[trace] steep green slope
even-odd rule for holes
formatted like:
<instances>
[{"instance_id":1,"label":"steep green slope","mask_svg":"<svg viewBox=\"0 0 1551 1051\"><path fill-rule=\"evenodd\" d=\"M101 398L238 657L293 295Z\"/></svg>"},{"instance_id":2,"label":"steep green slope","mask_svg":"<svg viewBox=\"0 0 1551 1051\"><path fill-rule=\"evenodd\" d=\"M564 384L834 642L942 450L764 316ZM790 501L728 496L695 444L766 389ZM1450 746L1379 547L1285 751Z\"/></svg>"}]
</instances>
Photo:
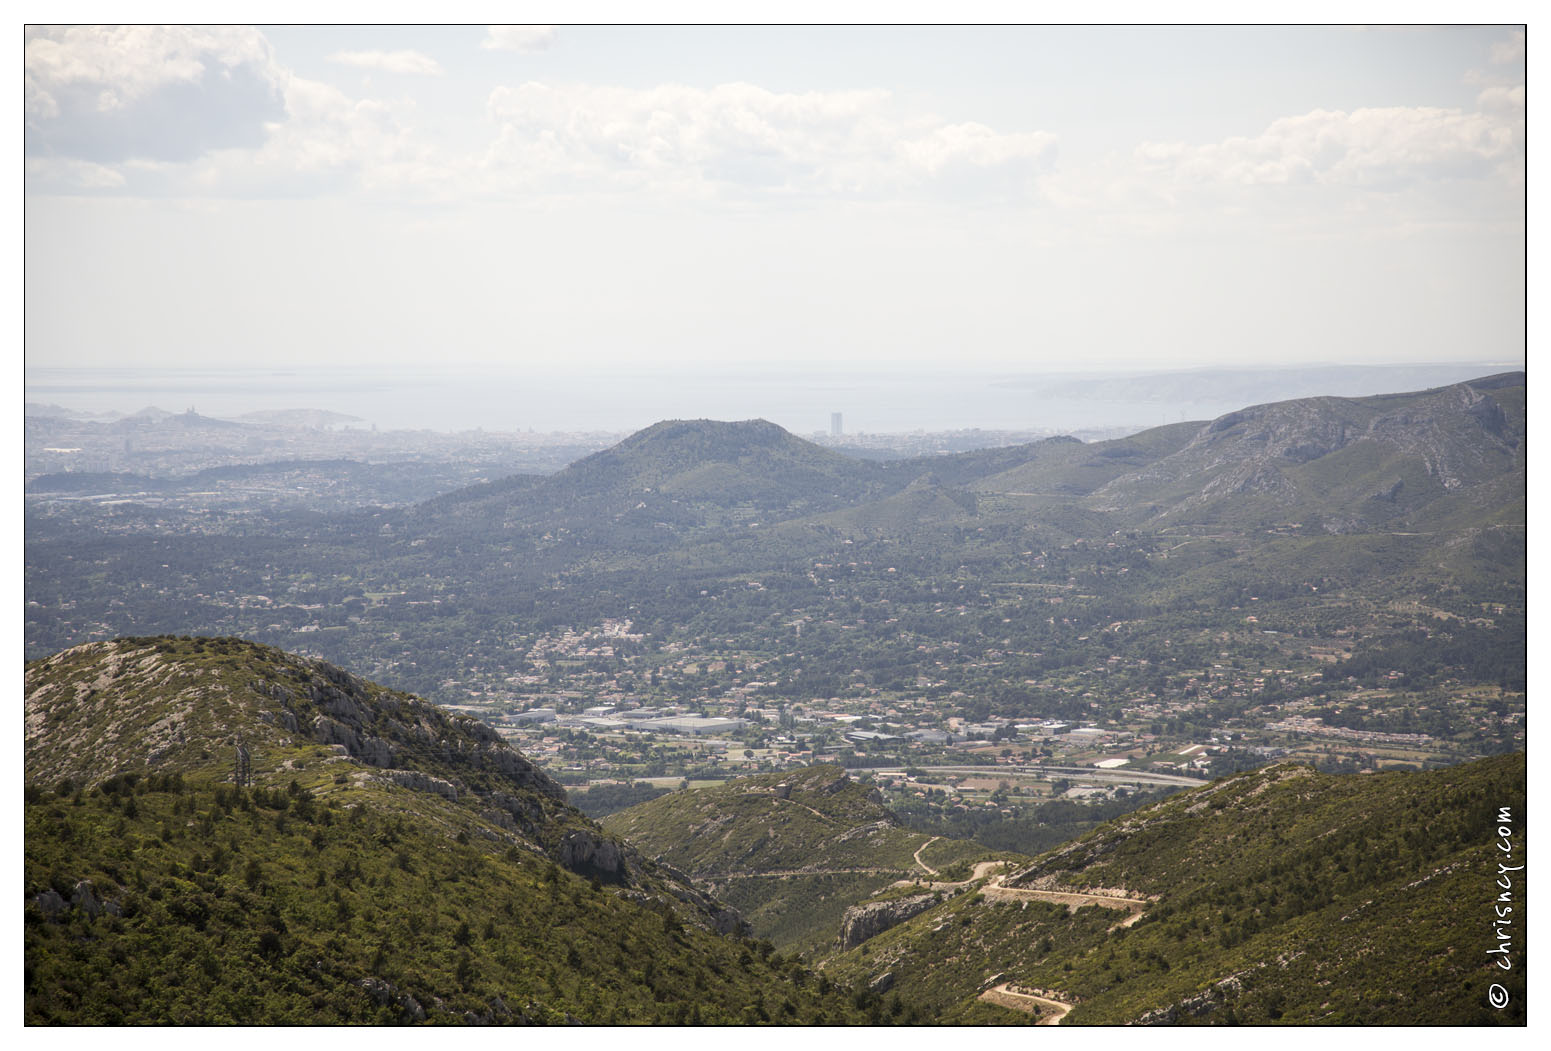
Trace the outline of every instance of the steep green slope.
<instances>
[{"instance_id":1,"label":"steep green slope","mask_svg":"<svg viewBox=\"0 0 1551 1051\"><path fill-rule=\"evenodd\" d=\"M861 984L891 972L894 994L947 1018L985 1017L978 994L1000 982L1074 1005L1063 1024L1144 1022L1384 1024L1522 1023L1525 1016L1523 971L1503 972L1492 966L1494 904L1499 894L1499 808L1507 808L1520 830L1525 812L1525 757L1520 753L1425 773L1330 776L1289 764L1231 777L1136 812L1041 858L1014 875L989 881L979 894L952 899L826 964L824 973ZM1072 910L1050 899L1062 891L1146 901L1134 926L1118 925L1128 913L1094 904ZM1509 898L1522 968L1523 883ZM1499 1012L1486 1006L1487 986L1495 981L1509 990L1509 1004Z\"/></svg>"},{"instance_id":2,"label":"steep green slope","mask_svg":"<svg viewBox=\"0 0 1551 1051\"><path fill-rule=\"evenodd\" d=\"M684 871L742 911L756 934L786 951L813 952L832 948L846 910L901 880L931 880L932 871L965 859L994 856L982 846L964 841L940 839L903 829L870 789L851 779L841 767L818 766L782 773L758 775L703 789L673 793L606 817L604 827L647 854Z\"/></svg>"},{"instance_id":3,"label":"steep green slope","mask_svg":"<svg viewBox=\"0 0 1551 1051\"><path fill-rule=\"evenodd\" d=\"M717 933L740 926L735 914L606 834L566 804L558 786L478 725L324 665L237 640L155 638L95 644L28 664L25 872L25 1017L31 1023L644 1022L843 1022L861 1017L840 992L761 944ZM249 785L237 785L239 739L248 759Z\"/></svg>"}]
</instances>

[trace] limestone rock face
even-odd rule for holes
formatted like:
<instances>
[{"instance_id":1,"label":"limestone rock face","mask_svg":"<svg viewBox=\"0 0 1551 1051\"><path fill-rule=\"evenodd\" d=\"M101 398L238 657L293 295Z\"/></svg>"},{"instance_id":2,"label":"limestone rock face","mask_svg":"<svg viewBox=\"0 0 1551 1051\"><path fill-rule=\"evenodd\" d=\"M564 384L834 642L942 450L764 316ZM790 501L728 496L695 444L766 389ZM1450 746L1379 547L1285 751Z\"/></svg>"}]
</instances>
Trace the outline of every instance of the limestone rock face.
<instances>
[{"instance_id":1,"label":"limestone rock face","mask_svg":"<svg viewBox=\"0 0 1551 1051\"><path fill-rule=\"evenodd\" d=\"M662 872L677 882L672 892L679 900L692 905L710 918L710 927L721 934L746 937L752 935L752 925L735 909L703 892L694 885L690 877L667 863L659 861L658 866Z\"/></svg>"},{"instance_id":2,"label":"limestone rock face","mask_svg":"<svg viewBox=\"0 0 1551 1051\"><path fill-rule=\"evenodd\" d=\"M61 914L69 905L56 889L50 888L35 896L34 903L44 915L52 918Z\"/></svg>"},{"instance_id":3,"label":"limestone rock face","mask_svg":"<svg viewBox=\"0 0 1551 1051\"><path fill-rule=\"evenodd\" d=\"M842 917L841 940L841 950L850 949L932 907L938 900L937 894L923 894L887 901L866 903L848 908Z\"/></svg>"},{"instance_id":4,"label":"limestone rock face","mask_svg":"<svg viewBox=\"0 0 1551 1051\"><path fill-rule=\"evenodd\" d=\"M72 898L72 903L83 910L88 916L95 918L102 910L102 906L96 897L93 886L89 880L82 880L76 884Z\"/></svg>"},{"instance_id":5,"label":"limestone rock face","mask_svg":"<svg viewBox=\"0 0 1551 1051\"><path fill-rule=\"evenodd\" d=\"M355 984L364 990L379 1007L393 1006L398 1009L401 1020L407 1022L423 1022L426 1016L423 1008L414 997L401 992L392 984L378 977L373 976L358 980Z\"/></svg>"},{"instance_id":6,"label":"limestone rock face","mask_svg":"<svg viewBox=\"0 0 1551 1051\"><path fill-rule=\"evenodd\" d=\"M77 909L94 919L101 914L117 917L122 915L122 910L116 902L98 898L90 880L79 880L73 888L71 898L67 901L57 890L50 888L36 895L31 899L34 906L48 919L57 919L72 908Z\"/></svg>"},{"instance_id":7,"label":"limestone rock face","mask_svg":"<svg viewBox=\"0 0 1551 1051\"><path fill-rule=\"evenodd\" d=\"M484 724L476 724L473 732L489 731L493 740L481 740L481 747L477 754L479 763L495 770L514 781L521 787L558 800L565 799L565 790L519 753L509 748Z\"/></svg>"},{"instance_id":8,"label":"limestone rock face","mask_svg":"<svg viewBox=\"0 0 1551 1051\"><path fill-rule=\"evenodd\" d=\"M1230 975L1218 981L1201 993L1183 1000L1175 1004L1148 1011L1136 1019L1133 1024L1140 1025L1176 1025L1185 1020L1204 1017L1236 999L1243 990L1242 976L1248 971Z\"/></svg>"},{"instance_id":9,"label":"limestone rock face","mask_svg":"<svg viewBox=\"0 0 1551 1051\"><path fill-rule=\"evenodd\" d=\"M457 789L451 782L416 771L402 770L389 771L385 779L400 786L413 790L434 793L455 803L458 798Z\"/></svg>"},{"instance_id":10,"label":"limestone rock face","mask_svg":"<svg viewBox=\"0 0 1551 1051\"><path fill-rule=\"evenodd\" d=\"M359 733L349 725L329 717L320 715L315 721L312 730L313 738L324 744L336 744L344 746L351 757L376 767L390 767L393 763L393 749L386 740L363 733Z\"/></svg>"},{"instance_id":11,"label":"limestone rock face","mask_svg":"<svg viewBox=\"0 0 1551 1051\"><path fill-rule=\"evenodd\" d=\"M616 878L624 875L625 863L624 855L617 843L587 829L574 829L566 834L559 847L559 863L572 871L584 874L594 874Z\"/></svg>"},{"instance_id":12,"label":"limestone rock face","mask_svg":"<svg viewBox=\"0 0 1551 1051\"><path fill-rule=\"evenodd\" d=\"M731 936L749 936L752 932L752 927L736 909L716 902L710 907L712 926L719 934Z\"/></svg>"},{"instance_id":13,"label":"limestone rock face","mask_svg":"<svg viewBox=\"0 0 1551 1051\"><path fill-rule=\"evenodd\" d=\"M842 791L852 782L849 775L843 771L838 771L836 775L826 783L820 785L812 786L811 790L820 795L833 795Z\"/></svg>"}]
</instances>

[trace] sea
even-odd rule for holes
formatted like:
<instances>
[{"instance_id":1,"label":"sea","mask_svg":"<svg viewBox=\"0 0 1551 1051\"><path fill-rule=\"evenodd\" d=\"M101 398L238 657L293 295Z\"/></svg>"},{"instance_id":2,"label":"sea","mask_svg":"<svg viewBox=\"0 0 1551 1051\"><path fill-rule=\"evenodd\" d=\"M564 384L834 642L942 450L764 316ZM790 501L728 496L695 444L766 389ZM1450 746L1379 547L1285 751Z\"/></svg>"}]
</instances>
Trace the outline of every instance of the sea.
<instances>
[{"instance_id":1,"label":"sea","mask_svg":"<svg viewBox=\"0 0 1551 1051\"><path fill-rule=\"evenodd\" d=\"M1042 399L1038 391L1018 387L1010 374L894 371L812 374L706 370L615 370L579 373L459 369L91 369L28 368L25 400L92 414L128 414L149 407L227 419L263 410L322 409L355 417L348 426L445 431L626 432L666 419L766 419L796 433L830 432L834 413L846 433L900 433L967 429L1022 430L1154 425L1166 421L1167 410L1157 404L1084 402L1081 407Z\"/></svg>"},{"instance_id":2,"label":"sea","mask_svg":"<svg viewBox=\"0 0 1551 1051\"><path fill-rule=\"evenodd\" d=\"M1101 374L890 368L816 371L778 368L603 368L581 371L430 365L410 368L325 366L286 368L25 368L25 397L29 406L54 405L77 413L126 415L149 407L227 419L265 410L325 410L351 417L343 426L395 430L534 432L629 432L665 419L767 419L797 434L832 433L836 423L844 434L882 434L980 429L1064 433L1135 430L1186 420L1207 420L1250 404L1244 382L1221 383L1222 372L1160 373L1174 382ZM1418 376L1369 376L1327 393L1352 395L1418 388ZM1429 382L1455 382L1491 371L1479 365L1429 367ZM1254 402L1307 394L1262 383Z\"/></svg>"}]
</instances>

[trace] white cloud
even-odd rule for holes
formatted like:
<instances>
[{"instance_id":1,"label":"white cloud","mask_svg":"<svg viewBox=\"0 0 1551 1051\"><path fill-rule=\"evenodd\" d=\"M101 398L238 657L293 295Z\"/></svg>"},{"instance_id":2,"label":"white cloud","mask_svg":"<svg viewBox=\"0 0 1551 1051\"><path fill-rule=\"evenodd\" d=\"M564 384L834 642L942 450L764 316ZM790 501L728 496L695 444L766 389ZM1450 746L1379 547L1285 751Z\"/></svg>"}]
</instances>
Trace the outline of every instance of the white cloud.
<instances>
[{"instance_id":1,"label":"white cloud","mask_svg":"<svg viewBox=\"0 0 1551 1051\"><path fill-rule=\"evenodd\" d=\"M24 49L26 149L29 156L71 157L99 164L137 158L187 160L213 148L259 145L265 122L279 115L284 75L274 62L267 40L255 30L230 27L78 26L29 30Z\"/></svg>"},{"instance_id":2,"label":"white cloud","mask_svg":"<svg viewBox=\"0 0 1551 1051\"><path fill-rule=\"evenodd\" d=\"M55 98L31 75L27 75L24 80L24 110L28 123L50 120L59 116L60 110Z\"/></svg>"},{"instance_id":3,"label":"white cloud","mask_svg":"<svg viewBox=\"0 0 1551 1051\"><path fill-rule=\"evenodd\" d=\"M420 52L411 50L387 51L360 51L338 52L329 56L329 61L336 63L397 74L428 75L442 75L444 71L434 59Z\"/></svg>"},{"instance_id":4,"label":"white cloud","mask_svg":"<svg viewBox=\"0 0 1551 1051\"><path fill-rule=\"evenodd\" d=\"M1526 39L1524 30L1520 29L1515 31L1509 40L1493 45L1490 54L1490 61L1497 65L1503 65L1523 62L1525 58L1525 43Z\"/></svg>"},{"instance_id":5,"label":"white cloud","mask_svg":"<svg viewBox=\"0 0 1551 1051\"><path fill-rule=\"evenodd\" d=\"M30 192L126 192L149 195L281 197L362 189L376 191L440 185L451 178L445 161L412 134L385 102L352 98L331 85L298 77L274 62L266 39L256 31L240 29L87 28L36 32L27 41L27 179ZM438 72L435 62L415 51L339 53L333 60L369 68L409 72Z\"/></svg>"},{"instance_id":6,"label":"white cloud","mask_svg":"<svg viewBox=\"0 0 1551 1051\"><path fill-rule=\"evenodd\" d=\"M1046 160L1055 148L1056 136L1045 132L1000 134L981 124L968 123L938 127L925 136L901 144L901 153L928 174L935 174L956 165L988 167L1014 162Z\"/></svg>"},{"instance_id":7,"label":"white cloud","mask_svg":"<svg viewBox=\"0 0 1551 1051\"><path fill-rule=\"evenodd\" d=\"M1142 169L1181 183L1222 183L1244 185L1314 183L1359 186L1392 186L1421 180L1483 175L1523 160L1523 120L1495 109L1469 113L1455 109L1391 107L1354 110L1350 112L1320 110L1277 120L1255 138L1237 137L1202 146L1145 143L1132 154Z\"/></svg>"},{"instance_id":8,"label":"white cloud","mask_svg":"<svg viewBox=\"0 0 1551 1051\"><path fill-rule=\"evenodd\" d=\"M1494 85L1484 88L1477 97L1476 103L1482 110L1514 111L1519 113L1521 119L1525 104L1525 85Z\"/></svg>"},{"instance_id":9,"label":"white cloud","mask_svg":"<svg viewBox=\"0 0 1551 1051\"><path fill-rule=\"evenodd\" d=\"M943 200L990 204L1042 202L1041 223L1111 221L1134 229L1172 229L1207 212L1276 215L1264 205L1322 192L1321 207L1368 194L1472 182L1483 195L1522 181L1524 162L1524 84L1483 86L1473 110L1406 107L1314 111L1273 121L1257 135L1201 143L1143 143L1127 154L1057 168L1057 137L1041 130L1001 130L980 122L942 120L881 89L781 92L742 82L706 88L667 83L648 88L537 82L497 88L486 97L489 138L451 147L426 130L413 102L360 98L279 67L264 37L251 29L91 28L29 31L26 41L27 184L29 190L282 197L359 191L402 199L508 199L642 193L692 200ZM330 61L363 69L438 74L442 67L421 51L336 51ZM552 27L494 27L486 47L533 48L553 37Z\"/></svg>"},{"instance_id":10,"label":"white cloud","mask_svg":"<svg viewBox=\"0 0 1551 1051\"><path fill-rule=\"evenodd\" d=\"M119 171L111 167L67 158L28 158L26 162L26 178L29 183L69 187L88 191L120 189L126 182L125 176Z\"/></svg>"},{"instance_id":11,"label":"white cloud","mask_svg":"<svg viewBox=\"0 0 1551 1051\"><path fill-rule=\"evenodd\" d=\"M90 87L107 85L129 102L168 84L198 82L212 66L227 68L245 65L264 66L269 62L269 47L262 36L251 30L217 27L77 26L54 29L42 28L29 31L25 46L25 74L28 82L46 90L84 84Z\"/></svg>"},{"instance_id":12,"label":"white cloud","mask_svg":"<svg viewBox=\"0 0 1551 1051\"><path fill-rule=\"evenodd\" d=\"M557 31L554 25L489 25L485 39L481 43L481 47L488 50L501 50L522 53L531 53L545 50L550 47L556 38Z\"/></svg>"},{"instance_id":13,"label":"white cloud","mask_svg":"<svg viewBox=\"0 0 1551 1051\"><path fill-rule=\"evenodd\" d=\"M779 93L741 82L706 89L670 84L644 90L582 85L529 84L495 89L486 106L499 131L485 163L493 182L524 186L632 190L651 189L702 196L729 190L768 194L883 195L938 190L947 182L994 173L1014 192L1053 154L1054 137L1045 133L1000 133L980 124L948 125L930 117L901 113L887 91Z\"/></svg>"},{"instance_id":14,"label":"white cloud","mask_svg":"<svg viewBox=\"0 0 1551 1051\"><path fill-rule=\"evenodd\" d=\"M249 197L301 196L355 192L397 194L409 189L420 191L445 183L451 175L443 159L398 119L392 106L373 99L353 99L334 86L293 76L287 84L284 120L273 124L261 149L231 150L214 152L185 172L191 192Z\"/></svg>"}]
</instances>

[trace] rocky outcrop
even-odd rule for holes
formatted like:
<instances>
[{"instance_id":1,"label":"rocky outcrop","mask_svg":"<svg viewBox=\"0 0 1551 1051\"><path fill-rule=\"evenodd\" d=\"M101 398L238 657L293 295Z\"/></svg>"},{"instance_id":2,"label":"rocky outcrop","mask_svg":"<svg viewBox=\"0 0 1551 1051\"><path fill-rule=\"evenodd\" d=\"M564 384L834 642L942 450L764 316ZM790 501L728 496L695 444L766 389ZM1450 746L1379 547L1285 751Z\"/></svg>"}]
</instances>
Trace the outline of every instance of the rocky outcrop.
<instances>
[{"instance_id":1,"label":"rocky outcrop","mask_svg":"<svg viewBox=\"0 0 1551 1051\"><path fill-rule=\"evenodd\" d=\"M381 779L412 790L433 793L443 797L452 802L457 802L458 792L456 786L446 780L430 776L417 771L403 770L394 770L389 772Z\"/></svg>"},{"instance_id":2,"label":"rocky outcrop","mask_svg":"<svg viewBox=\"0 0 1551 1051\"><path fill-rule=\"evenodd\" d=\"M843 791L851 782L849 775L842 771L825 783L818 785L812 786L808 789L818 795L832 795Z\"/></svg>"},{"instance_id":3,"label":"rocky outcrop","mask_svg":"<svg viewBox=\"0 0 1551 1051\"><path fill-rule=\"evenodd\" d=\"M382 739L359 733L350 726L333 718L319 715L312 726L312 737L320 743L327 745L342 745L351 757L372 766L386 768L393 764L394 753L390 744Z\"/></svg>"},{"instance_id":4,"label":"rocky outcrop","mask_svg":"<svg viewBox=\"0 0 1551 1051\"><path fill-rule=\"evenodd\" d=\"M566 868L583 875L595 875L616 880L625 874L625 856L618 843L589 829L573 829L564 836L559 846L557 861Z\"/></svg>"},{"instance_id":5,"label":"rocky outcrop","mask_svg":"<svg viewBox=\"0 0 1551 1051\"><path fill-rule=\"evenodd\" d=\"M893 826L893 822L886 820L880 820L857 826L836 837L835 843L841 843L882 833L889 831Z\"/></svg>"},{"instance_id":6,"label":"rocky outcrop","mask_svg":"<svg viewBox=\"0 0 1551 1051\"><path fill-rule=\"evenodd\" d=\"M362 988L378 1007L392 1007L397 1010L400 1020L406 1022L424 1022L426 1017L423 1007L414 997L400 992L392 983L377 977L368 977L358 980L355 984Z\"/></svg>"},{"instance_id":7,"label":"rocky outcrop","mask_svg":"<svg viewBox=\"0 0 1551 1051\"><path fill-rule=\"evenodd\" d=\"M52 918L57 916L68 908L68 904L56 889L50 888L38 894L33 899L33 903L43 915Z\"/></svg>"},{"instance_id":8,"label":"rocky outcrop","mask_svg":"<svg viewBox=\"0 0 1551 1051\"><path fill-rule=\"evenodd\" d=\"M338 719L358 727L370 721L370 714L365 705L336 685L324 685L310 684L308 690L310 698L324 714ZM318 668L335 683L341 681L335 676L343 676L347 686L349 677L331 665L319 662ZM331 670L336 675L328 675Z\"/></svg>"},{"instance_id":9,"label":"rocky outcrop","mask_svg":"<svg viewBox=\"0 0 1551 1051\"><path fill-rule=\"evenodd\" d=\"M565 800L565 790L522 756L498 739L478 749L476 762L479 766L494 770L516 783L518 787L530 790L557 800Z\"/></svg>"},{"instance_id":10,"label":"rocky outcrop","mask_svg":"<svg viewBox=\"0 0 1551 1051\"><path fill-rule=\"evenodd\" d=\"M679 900L692 906L709 921L709 926L719 934L737 936L749 936L752 932L752 927L737 910L700 890L685 873L662 861L653 862L659 871L671 881L668 885L671 893Z\"/></svg>"},{"instance_id":11,"label":"rocky outcrop","mask_svg":"<svg viewBox=\"0 0 1551 1051\"><path fill-rule=\"evenodd\" d=\"M32 897L32 904L47 918L56 919L70 909L78 909L92 919L104 913L116 917L122 915L120 907L116 902L98 899L91 880L80 880L73 887L71 897L68 901L55 888L50 888Z\"/></svg>"},{"instance_id":12,"label":"rocky outcrop","mask_svg":"<svg viewBox=\"0 0 1551 1051\"><path fill-rule=\"evenodd\" d=\"M1257 967L1228 976L1214 983L1201 993L1166 1007L1153 1009L1136 1018L1130 1025L1175 1025L1186 1019L1201 1018L1235 1001L1244 990L1243 978Z\"/></svg>"},{"instance_id":13,"label":"rocky outcrop","mask_svg":"<svg viewBox=\"0 0 1551 1051\"><path fill-rule=\"evenodd\" d=\"M1396 479L1390 486L1373 494L1369 499L1394 504L1404 486L1403 480Z\"/></svg>"},{"instance_id":14,"label":"rocky outcrop","mask_svg":"<svg viewBox=\"0 0 1551 1051\"><path fill-rule=\"evenodd\" d=\"M83 880L76 884L72 898L72 904L81 909L90 917L95 918L102 910L102 906L96 897L91 881Z\"/></svg>"},{"instance_id":15,"label":"rocky outcrop","mask_svg":"<svg viewBox=\"0 0 1551 1051\"><path fill-rule=\"evenodd\" d=\"M324 661L309 661L288 669L300 681L296 694L277 683L263 686L265 695L283 705L279 717L290 730L298 725L292 704L314 705L314 716L309 727L310 736L321 744L342 746L351 758L382 769L398 766L401 753L444 765L442 783L452 785L479 772L492 772L507 780L510 785L560 802L565 799L564 789L519 753L508 746L495 730L477 719L453 717L418 699L379 690Z\"/></svg>"},{"instance_id":16,"label":"rocky outcrop","mask_svg":"<svg viewBox=\"0 0 1551 1051\"><path fill-rule=\"evenodd\" d=\"M514 795L496 790L484 799L508 818L507 822L497 822L509 828L508 822L514 822L516 826L525 830L531 830L543 823L546 818L543 806L530 795Z\"/></svg>"},{"instance_id":17,"label":"rocky outcrop","mask_svg":"<svg viewBox=\"0 0 1551 1051\"><path fill-rule=\"evenodd\" d=\"M853 948L875 936L931 908L939 899L938 894L923 894L909 897L877 902L870 902L848 908L842 917L841 936L841 950Z\"/></svg>"},{"instance_id":18,"label":"rocky outcrop","mask_svg":"<svg viewBox=\"0 0 1551 1051\"><path fill-rule=\"evenodd\" d=\"M752 932L752 927L736 909L722 904L711 899L707 899L708 904L703 907L710 918L712 927L717 933L728 936L749 936Z\"/></svg>"}]
</instances>

